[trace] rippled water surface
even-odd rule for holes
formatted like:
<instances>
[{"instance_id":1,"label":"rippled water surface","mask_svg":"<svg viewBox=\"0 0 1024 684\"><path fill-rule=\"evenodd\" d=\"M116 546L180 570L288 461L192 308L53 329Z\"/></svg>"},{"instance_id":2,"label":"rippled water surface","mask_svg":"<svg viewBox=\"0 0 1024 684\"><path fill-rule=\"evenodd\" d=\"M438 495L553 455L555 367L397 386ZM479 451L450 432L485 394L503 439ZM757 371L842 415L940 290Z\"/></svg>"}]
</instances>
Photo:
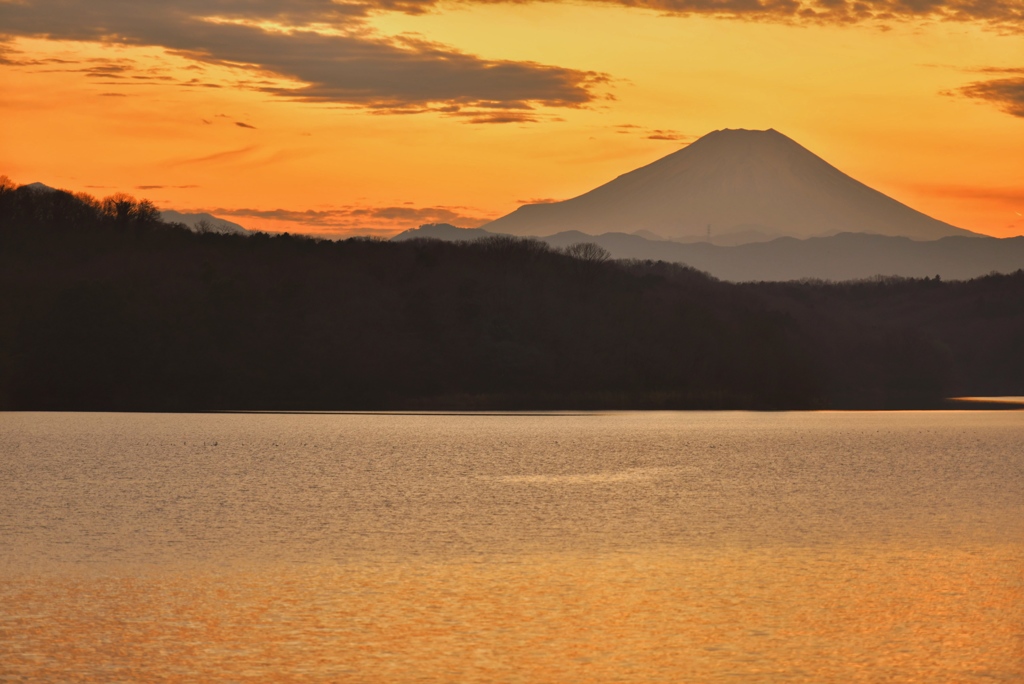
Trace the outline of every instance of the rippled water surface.
<instances>
[{"instance_id":1,"label":"rippled water surface","mask_svg":"<svg viewBox=\"0 0 1024 684\"><path fill-rule=\"evenodd\" d=\"M1024 681L1024 411L916 413L651 413L508 415L240 415L0 414L0 681L304 681L383 682Z\"/></svg>"}]
</instances>

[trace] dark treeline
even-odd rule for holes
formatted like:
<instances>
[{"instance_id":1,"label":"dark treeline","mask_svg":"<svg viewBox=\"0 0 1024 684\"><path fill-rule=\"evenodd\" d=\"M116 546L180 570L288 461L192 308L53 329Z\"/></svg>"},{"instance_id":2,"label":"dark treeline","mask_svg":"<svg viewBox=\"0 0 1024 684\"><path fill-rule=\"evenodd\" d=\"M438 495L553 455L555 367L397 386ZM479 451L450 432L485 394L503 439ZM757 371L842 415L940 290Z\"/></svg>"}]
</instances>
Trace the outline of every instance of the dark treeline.
<instances>
[{"instance_id":1,"label":"dark treeline","mask_svg":"<svg viewBox=\"0 0 1024 684\"><path fill-rule=\"evenodd\" d=\"M198 234L162 222L153 206L121 195L99 202L88 197L0 184L0 410L301 410L603 408L887 408L940 406L944 397L961 394L1023 394L1024 385L1024 273L959 282L893 279L864 282L727 284L685 267L663 263L607 261L601 249L553 250L540 242L500 237L467 244L421 241L393 243L367 239L324 241L291 236Z\"/></svg>"}]
</instances>

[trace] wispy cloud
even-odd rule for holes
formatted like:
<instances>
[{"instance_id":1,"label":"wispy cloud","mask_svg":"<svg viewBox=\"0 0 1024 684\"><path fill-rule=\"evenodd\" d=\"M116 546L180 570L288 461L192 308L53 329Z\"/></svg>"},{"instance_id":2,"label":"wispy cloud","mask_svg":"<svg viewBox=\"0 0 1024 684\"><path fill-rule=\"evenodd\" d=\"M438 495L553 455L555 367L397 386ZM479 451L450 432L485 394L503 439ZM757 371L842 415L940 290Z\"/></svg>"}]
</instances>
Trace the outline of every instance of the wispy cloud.
<instances>
[{"instance_id":1,"label":"wispy cloud","mask_svg":"<svg viewBox=\"0 0 1024 684\"><path fill-rule=\"evenodd\" d=\"M645 137L652 140L681 141L691 141L695 139L695 136L688 135L678 131L670 129L652 129Z\"/></svg>"},{"instance_id":2,"label":"wispy cloud","mask_svg":"<svg viewBox=\"0 0 1024 684\"><path fill-rule=\"evenodd\" d=\"M982 67L968 70L976 73L997 74L1005 75L1010 74L1024 74L1024 67Z\"/></svg>"},{"instance_id":3,"label":"wispy cloud","mask_svg":"<svg viewBox=\"0 0 1024 684\"><path fill-rule=\"evenodd\" d=\"M1006 113L1018 117L1024 117L1024 77L1012 77L1006 78L975 82L955 90L953 94L984 101L997 107ZM1007 73L1006 69L995 73ZM1010 70L1010 73L1017 73L1017 70Z\"/></svg>"},{"instance_id":4,"label":"wispy cloud","mask_svg":"<svg viewBox=\"0 0 1024 684\"><path fill-rule=\"evenodd\" d=\"M466 207L446 206L414 207L404 204L396 206L360 206L352 205L328 209L314 210L231 208L214 208L201 210L218 216L242 219L260 219L294 225L294 231L325 235L372 234L392 234L427 223L447 223L468 228L480 226L496 217Z\"/></svg>"},{"instance_id":5,"label":"wispy cloud","mask_svg":"<svg viewBox=\"0 0 1024 684\"><path fill-rule=\"evenodd\" d=\"M647 8L678 15L707 15L727 18L807 24L839 24L900 22L918 20L966 21L981 22L1006 30L1017 32L1024 30L1024 5L1015 0L595 0L602 3Z\"/></svg>"},{"instance_id":6,"label":"wispy cloud","mask_svg":"<svg viewBox=\"0 0 1024 684\"><path fill-rule=\"evenodd\" d=\"M683 142L689 142L695 140L697 136L686 134L677 130L652 128L635 124L619 124L612 127L616 133L628 135L636 135L647 139Z\"/></svg>"},{"instance_id":7,"label":"wispy cloud","mask_svg":"<svg viewBox=\"0 0 1024 684\"><path fill-rule=\"evenodd\" d=\"M243 156L257 149L256 145L241 148L223 151L198 157L188 158L170 162L170 166L187 165L219 161L225 161L235 159Z\"/></svg>"}]
</instances>

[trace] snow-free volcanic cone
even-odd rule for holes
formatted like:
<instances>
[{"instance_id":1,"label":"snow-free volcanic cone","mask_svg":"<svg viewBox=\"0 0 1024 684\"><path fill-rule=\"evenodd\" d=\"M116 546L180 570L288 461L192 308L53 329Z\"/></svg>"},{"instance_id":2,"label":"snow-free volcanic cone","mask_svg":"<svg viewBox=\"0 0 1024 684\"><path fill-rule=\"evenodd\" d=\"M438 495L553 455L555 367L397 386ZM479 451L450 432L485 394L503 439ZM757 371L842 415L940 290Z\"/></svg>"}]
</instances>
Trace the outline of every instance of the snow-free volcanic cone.
<instances>
[{"instance_id":1,"label":"snow-free volcanic cone","mask_svg":"<svg viewBox=\"0 0 1024 684\"><path fill-rule=\"evenodd\" d=\"M488 231L522 235L548 235L573 229L590 234L648 231L664 238L691 239L731 237L732 242L757 241L781 236L804 237L833 235L844 232L870 233L926 240L971 233L918 212L848 176L773 128L765 131L728 129L712 132L684 148L577 197L557 203L527 205L484 226Z\"/></svg>"}]
</instances>

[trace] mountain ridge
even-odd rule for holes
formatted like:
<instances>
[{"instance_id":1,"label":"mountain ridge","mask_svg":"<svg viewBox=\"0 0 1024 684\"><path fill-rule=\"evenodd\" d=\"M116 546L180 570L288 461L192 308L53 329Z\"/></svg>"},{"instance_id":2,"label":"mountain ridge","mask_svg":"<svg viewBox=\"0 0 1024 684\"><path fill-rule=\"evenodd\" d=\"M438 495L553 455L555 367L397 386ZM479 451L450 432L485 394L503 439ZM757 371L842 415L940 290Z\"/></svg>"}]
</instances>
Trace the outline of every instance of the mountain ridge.
<instances>
[{"instance_id":1,"label":"mountain ridge","mask_svg":"<svg viewBox=\"0 0 1024 684\"><path fill-rule=\"evenodd\" d=\"M674 262L688 265L720 279L735 282L816 279L838 281L865 279L877 276L890 276L916 278L937 276L949 280L964 280L995 273L1009 273L1024 268L1024 236L1012 238L949 236L933 241L916 241L905 237L847 233L824 237L802 238L783 237L768 241L735 245L719 245L702 242L683 243L666 240L652 240L638 235L619 232L590 235L577 231L564 231L548 236L530 236L556 248L564 248L577 242L592 242L608 250L613 258ZM436 239L456 242L476 240L502 235L483 229L462 229L446 224L427 224L395 236L391 240Z\"/></svg>"}]
</instances>

